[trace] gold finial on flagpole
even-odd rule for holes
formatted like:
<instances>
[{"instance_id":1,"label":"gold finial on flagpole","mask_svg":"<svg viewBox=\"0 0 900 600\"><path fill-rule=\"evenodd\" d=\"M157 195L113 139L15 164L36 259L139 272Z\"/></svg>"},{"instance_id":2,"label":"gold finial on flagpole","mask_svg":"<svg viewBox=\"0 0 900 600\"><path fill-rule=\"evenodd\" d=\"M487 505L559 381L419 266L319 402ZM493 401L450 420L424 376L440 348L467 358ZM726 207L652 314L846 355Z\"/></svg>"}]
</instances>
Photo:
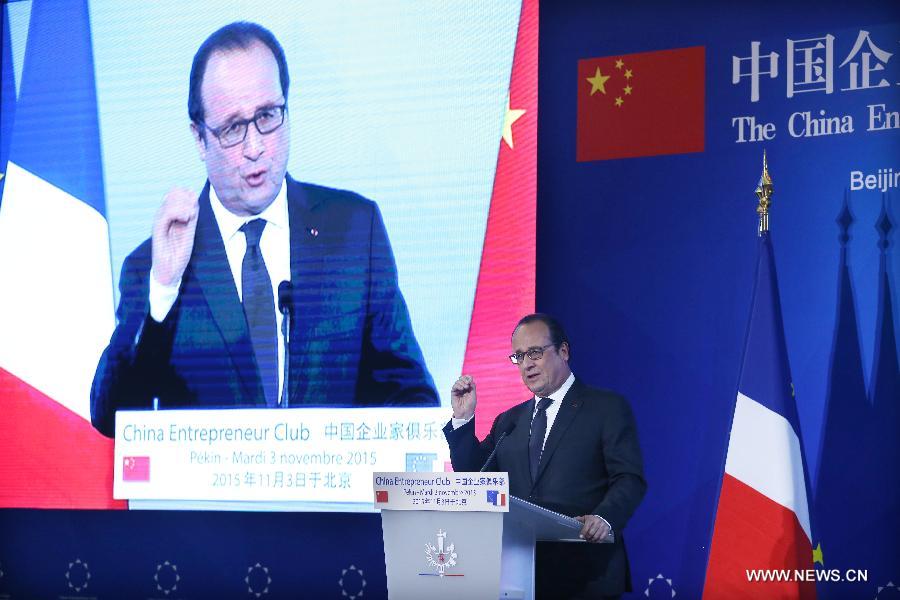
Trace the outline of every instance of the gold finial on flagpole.
<instances>
[{"instance_id":1,"label":"gold finial on flagpole","mask_svg":"<svg viewBox=\"0 0 900 600\"><path fill-rule=\"evenodd\" d=\"M766 153L764 149L763 160L763 168L761 176L755 192L758 198L759 202L756 210L759 216L759 225L758 236L768 232L769 228L768 218L771 201L771 197L774 191L772 179L768 171Z\"/></svg>"}]
</instances>

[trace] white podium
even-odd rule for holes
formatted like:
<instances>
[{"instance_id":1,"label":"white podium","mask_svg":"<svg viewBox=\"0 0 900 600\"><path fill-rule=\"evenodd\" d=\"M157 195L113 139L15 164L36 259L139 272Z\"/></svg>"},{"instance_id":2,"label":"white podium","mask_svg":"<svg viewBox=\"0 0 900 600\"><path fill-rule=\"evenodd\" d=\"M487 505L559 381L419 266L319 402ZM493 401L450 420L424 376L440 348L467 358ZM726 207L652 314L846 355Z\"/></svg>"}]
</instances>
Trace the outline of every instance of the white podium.
<instances>
[{"instance_id":1,"label":"white podium","mask_svg":"<svg viewBox=\"0 0 900 600\"><path fill-rule=\"evenodd\" d=\"M507 473L374 473L375 508L381 509L388 592L392 600L421 599L533 599L535 546L537 541L565 541L585 543L577 537L582 525L577 520L509 496Z\"/></svg>"}]
</instances>

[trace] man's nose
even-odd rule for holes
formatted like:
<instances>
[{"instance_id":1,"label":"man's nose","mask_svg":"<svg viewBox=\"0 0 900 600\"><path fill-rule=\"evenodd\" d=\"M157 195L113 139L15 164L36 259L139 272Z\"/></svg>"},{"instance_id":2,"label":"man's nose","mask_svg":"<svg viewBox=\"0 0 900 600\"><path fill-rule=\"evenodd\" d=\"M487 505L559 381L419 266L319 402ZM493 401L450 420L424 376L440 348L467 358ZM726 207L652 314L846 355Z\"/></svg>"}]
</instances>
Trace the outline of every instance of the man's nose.
<instances>
[{"instance_id":1,"label":"man's nose","mask_svg":"<svg viewBox=\"0 0 900 600\"><path fill-rule=\"evenodd\" d=\"M258 159L265 149L265 145L262 136L256 128L254 124L250 123L248 126L248 130L243 145L243 153L246 158L253 160Z\"/></svg>"}]
</instances>

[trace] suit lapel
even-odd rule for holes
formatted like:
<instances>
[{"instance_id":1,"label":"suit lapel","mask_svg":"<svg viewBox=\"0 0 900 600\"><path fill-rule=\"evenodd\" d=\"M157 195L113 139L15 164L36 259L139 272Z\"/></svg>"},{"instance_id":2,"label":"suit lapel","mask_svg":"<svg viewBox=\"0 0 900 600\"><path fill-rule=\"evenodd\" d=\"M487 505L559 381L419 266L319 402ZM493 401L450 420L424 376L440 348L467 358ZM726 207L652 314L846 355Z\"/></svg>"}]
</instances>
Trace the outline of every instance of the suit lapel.
<instances>
[{"instance_id":1,"label":"suit lapel","mask_svg":"<svg viewBox=\"0 0 900 600\"><path fill-rule=\"evenodd\" d=\"M583 403L579 397L577 380L575 381L568 391L563 399L544 446L538 470L537 477L533 485L539 481L554 453L565 435L566 431L575 419Z\"/></svg>"},{"instance_id":2,"label":"suit lapel","mask_svg":"<svg viewBox=\"0 0 900 600\"><path fill-rule=\"evenodd\" d=\"M227 259L223 240L210 205L209 192L209 182L200 196L198 221L191 264L200 289L208 305L214 321L222 336L227 351L232 360L247 398L253 399L258 403L265 404L263 391L244 313Z\"/></svg>"},{"instance_id":3,"label":"suit lapel","mask_svg":"<svg viewBox=\"0 0 900 600\"><path fill-rule=\"evenodd\" d=\"M528 448L530 433L531 418L535 405L534 397L522 407L521 412L516 420L516 427L503 443L510 446L507 450L508 456L512 458L511 463L506 470L510 473L510 482L517 481L530 482L530 473L528 459ZM521 495L529 489L527 482L524 491L519 491L517 495Z\"/></svg>"},{"instance_id":4,"label":"suit lapel","mask_svg":"<svg viewBox=\"0 0 900 600\"><path fill-rule=\"evenodd\" d=\"M516 427L513 434L510 436L513 440L517 448L515 452L515 456L525 456L524 466L527 473L528 470L528 446L530 435L531 420L535 405L535 401L533 397L524 407L516 422ZM521 445L521 452L518 450Z\"/></svg>"},{"instance_id":5,"label":"suit lapel","mask_svg":"<svg viewBox=\"0 0 900 600\"><path fill-rule=\"evenodd\" d=\"M288 176L287 183L290 247L290 266L293 295L292 299L294 320L291 329L290 358L290 398L292 403L301 403L308 381L301 374L308 371L307 364L308 352L304 351L304 344L308 344L311 339L316 322L315 310L320 304L321 291L324 271L322 267L323 249L318 228L323 224L317 223L314 211L315 203L301 185Z\"/></svg>"}]
</instances>

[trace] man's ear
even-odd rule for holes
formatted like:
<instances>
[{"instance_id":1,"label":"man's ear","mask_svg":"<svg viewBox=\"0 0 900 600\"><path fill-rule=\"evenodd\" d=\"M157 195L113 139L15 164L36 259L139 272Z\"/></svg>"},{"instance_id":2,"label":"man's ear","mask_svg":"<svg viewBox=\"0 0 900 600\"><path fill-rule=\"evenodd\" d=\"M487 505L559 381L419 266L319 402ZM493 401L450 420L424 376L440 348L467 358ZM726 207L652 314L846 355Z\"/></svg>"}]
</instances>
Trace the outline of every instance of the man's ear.
<instances>
[{"instance_id":1,"label":"man's ear","mask_svg":"<svg viewBox=\"0 0 900 600\"><path fill-rule=\"evenodd\" d=\"M568 361L569 359L569 347L568 342L563 341L560 345L558 351L563 360Z\"/></svg>"},{"instance_id":2,"label":"man's ear","mask_svg":"<svg viewBox=\"0 0 900 600\"><path fill-rule=\"evenodd\" d=\"M198 151L201 161L205 162L207 149L207 142L205 138L205 132L202 132L198 125L192 122L190 126L191 133L197 146Z\"/></svg>"}]
</instances>

